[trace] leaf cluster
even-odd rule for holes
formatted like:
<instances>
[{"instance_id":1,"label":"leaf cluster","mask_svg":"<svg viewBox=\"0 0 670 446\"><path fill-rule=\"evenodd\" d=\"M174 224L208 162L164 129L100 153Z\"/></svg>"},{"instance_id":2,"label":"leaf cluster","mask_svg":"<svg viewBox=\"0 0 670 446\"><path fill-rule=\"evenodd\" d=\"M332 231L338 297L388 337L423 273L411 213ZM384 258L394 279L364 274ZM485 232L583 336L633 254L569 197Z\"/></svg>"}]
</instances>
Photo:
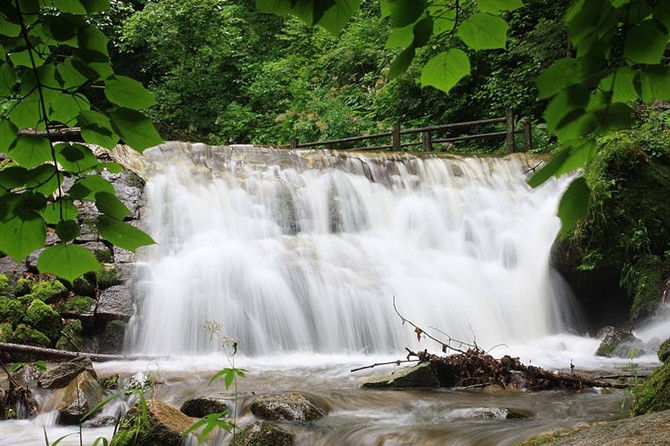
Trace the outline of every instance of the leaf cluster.
<instances>
[{"instance_id":1,"label":"leaf cluster","mask_svg":"<svg viewBox=\"0 0 670 446\"><path fill-rule=\"evenodd\" d=\"M73 243L80 234L77 203L87 201L93 202L101 214L94 224L101 237L115 245L130 250L153 242L149 236L122 221L131 213L116 196L114 187L98 174L105 169L116 172L122 168L117 164L99 162L89 145L67 141L54 143L62 129L79 129L84 142L112 150L121 140L140 151L160 143L161 139L149 119L140 111L155 104L153 96L137 81L115 74L110 62L107 37L87 19L110 8L109 0L15 0L0 3L0 150L7 158L0 171L0 249L18 261L45 245L47 232L54 232L59 242L42 251L37 264L40 272L51 272L71 282L83 273L99 269L99 264L91 252ZM107 107L103 110L89 99L95 89L103 91Z\"/></svg>"}]
</instances>

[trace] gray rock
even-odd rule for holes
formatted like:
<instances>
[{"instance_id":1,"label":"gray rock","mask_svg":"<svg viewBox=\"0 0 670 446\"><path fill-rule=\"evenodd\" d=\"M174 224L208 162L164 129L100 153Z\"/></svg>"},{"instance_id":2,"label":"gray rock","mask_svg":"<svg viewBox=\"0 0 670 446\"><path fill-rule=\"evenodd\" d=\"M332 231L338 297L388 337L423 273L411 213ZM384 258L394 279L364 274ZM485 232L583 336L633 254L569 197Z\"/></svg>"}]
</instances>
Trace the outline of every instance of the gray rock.
<instances>
[{"instance_id":1,"label":"gray rock","mask_svg":"<svg viewBox=\"0 0 670 446\"><path fill-rule=\"evenodd\" d=\"M96 311L97 316L108 320L113 319L118 319L127 320L131 317L133 312L132 307L132 303L130 289L124 285L115 285L103 290L100 294Z\"/></svg>"},{"instance_id":2,"label":"gray rock","mask_svg":"<svg viewBox=\"0 0 670 446\"><path fill-rule=\"evenodd\" d=\"M424 362L411 367L403 368L395 371L390 374L381 376L373 376L363 380L359 386L363 388L436 388L440 387L439 381L430 363Z\"/></svg>"},{"instance_id":3,"label":"gray rock","mask_svg":"<svg viewBox=\"0 0 670 446\"><path fill-rule=\"evenodd\" d=\"M458 409L455 410L455 415L459 418L490 419L525 419L533 417L532 412L520 409L497 407L474 407L476 408Z\"/></svg>"},{"instance_id":4,"label":"gray rock","mask_svg":"<svg viewBox=\"0 0 670 446\"><path fill-rule=\"evenodd\" d=\"M95 378L97 377L90 359L86 357L79 357L61 364L55 368L44 373L40 377L38 381L39 386L46 389L51 389L62 388L66 386L78 375L85 371Z\"/></svg>"},{"instance_id":5,"label":"gray rock","mask_svg":"<svg viewBox=\"0 0 670 446\"><path fill-rule=\"evenodd\" d=\"M644 344L629 331L619 328L611 326L603 327L599 332L598 336L602 341L596 353L597 356L627 358L636 357L645 354L644 348Z\"/></svg>"},{"instance_id":6,"label":"gray rock","mask_svg":"<svg viewBox=\"0 0 670 446\"><path fill-rule=\"evenodd\" d=\"M133 263L135 260L135 254L132 252L115 246L113 249L113 256L115 263L119 264L128 263Z\"/></svg>"},{"instance_id":7,"label":"gray rock","mask_svg":"<svg viewBox=\"0 0 670 446\"><path fill-rule=\"evenodd\" d=\"M9 276L22 274L28 271L28 268L24 264L16 262L10 256L5 256L0 258L0 273Z\"/></svg>"},{"instance_id":8,"label":"gray rock","mask_svg":"<svg viewBox=\"0 0 670 446\"><path fill-rule=\"evenodd\" d=\"M119 320L110 320L106 325L100 337L99 353L108 354L117 354L121 352L123 348L126 326L126 322Z\"/></svg>"},{"instance_id":9,"label":"gray rock","mask_svg":"<svg viewBox=\"0 0 670 446\"><path fill-rule=\"evenodd\" d=\"M125 415L117 432L112 440L112 445L119 444L132 444L136 446L176 446L189 443L181 443L184 432L194 424L196 420L188 417L175 408L159 400L147 400L146 405L146 417L143 416L142 410L136 405Z\"/></svg>"},{"instance_id":10,"label":"gray rock","mask_svg":"<svg viewBox=\"0 0 670 446\"><path fill-rule=\"evenodd\" d=\"M59 420L60 424L78 424L83 416L87 414L91 409L101 402L104 396L104 392L94 376L87 371L83 371L70 382L67 387L56 390L55 400L62 400L58 406Z\"/></svg>"},{"instance_id":11,"label":"gray rock","mask_svg":"<svg viewBox=\"0 0 670 446\"><path fill-rule=\"evenodd\" d=\"M199 418L215 413L230 413L231 406L230 401L209 397L197 397L186 400L181 406L180 411L188 416Z\"/></svg>"},{"instance_id":12,"label":"gray rock","mask_svg":"<svg viewBox=\"0 0 670 446\"><path fill-rule=\"evenodd\" d=\"M254 400L250 406L251 412L258 417L266 420L299 421L313 421L324 417L328 411L324 408L319 407L312 401L301 394L297 393L285 393L287 394L265 395L259 396Z\"/></svg>"},{"instance_id":13,"label":"gray rock","mask_svg":"<svg viewBox=\"0 0 670 446\"><path fill-rule=\"evenodd\" d=\"M293 446L294 439L292 434L283 430L271 423L266 421L259 421L249 425L240 433L236 435L231 442L232 446Z\"/></svg>"}]
</instances>

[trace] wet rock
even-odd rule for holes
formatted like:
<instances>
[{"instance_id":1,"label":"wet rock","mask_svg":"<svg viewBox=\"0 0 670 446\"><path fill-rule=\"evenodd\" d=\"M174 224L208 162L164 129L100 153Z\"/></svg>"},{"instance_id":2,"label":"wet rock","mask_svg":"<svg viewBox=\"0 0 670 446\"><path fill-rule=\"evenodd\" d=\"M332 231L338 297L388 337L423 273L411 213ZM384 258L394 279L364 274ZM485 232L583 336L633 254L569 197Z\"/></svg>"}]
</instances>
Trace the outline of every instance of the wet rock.
<instances>
[{"instance_id":1,"label":"wet rock","mask_svg":"<svg viewBox=\"0 0 670 446\"><path fill-rule=\"evenodd\" d=\"M417 444L416 440L413 435L405 434L391 433L389 434L385 434L379 437L376 446L412 446Z\"/></svg>"},{"instance_id":2,"label":"wet rock","mask_svg":"<svg viewBox=\"0 0 670 446\"><path fill-rule=\"evenodd\" d=\"M213 413L230 413L231 405L230 407L230 402L222 399L207 397L197 397L185 401L181 406L180 411L188 416L192 417L201 418Z\"/></svg>"},{"instance_id":3,"label":"wet rock","mask_svg":"<svg viewBox=\"0 0 670 446\"><path fill-rule=\"evenodd\" d=\"M120 378L119 374L112 374L112 375L104 377L103 377L98 380L101 386L105 389L118 389L119 387L119 378Z\"/></svg>"},{"instance_id":4,"label":"wet rock","mask_svg":"<svg viewBox=\"0 0 670 446\"><path fill-rule=\"evenodd\" d=\"M119 320L112 320L107 323L101 335L100 339L99 352L105 354L117 354L121 352L123 347L126 327L126 322Z\"/></svg>"},{"instance_id":5,"label":"wet rock","mask_svg":"<svg viewBox=\"0 0 670 446\"><path fill-rule=\"evenodd\" d=\"M114 319L128 320L132 315L132 305L130 289L126 286L122 285L116 285L108 288L101 292L98 302L98 306L96 310L96 314L97 316L107 320Z\"/></svg>"},{"instance_id":6,"label":"wet rock","mask_svg":"<svg viewBox=\"0 0 670 446\"><path fill-rule=\"evenodd\" d=\"M312 401L301 394L297 393L286 393L288 394L267 395L263 395L256 398L252 403L250 407L251 412L258 417L267 420L302 421L311 421L319 419L323 417L327 414L327 410L316 406Z\"/></svg>"},{"instance_id":7,"label":"wet rock","mask_svg":"<svg viewBox=\"0 0 670 446\"><path fill-rule=\"evenodd\" d=\"M107 415L109 416L103 416L97 417L90 419L88 419L82 423L82 427L87 428L97 428L109 426L113 426L119 421L116 417Z\"/></svg>"},{"instance_id":8,"label":"wet rock","mask_svg":"<svg viewBox=\"0 0 670 446\"><path fill-rule=\"evenodd\" d=\"M532 412L519 409L499 407L485 407L481 408L477 408L457 409L455 415L461 418L490 419L523 419L532 418L533 416Z\"/></svg>"},{"instance_id":9,"label":"wet rock","mask_svg":"<svg viewBox=\"0 0 670 446\"><path fill-rule=\"evenodd\" d=\"M124 417L118 431L112 439L111 446L179 446L182 442L183 433L197 421L187 416L175 408L158 400L146 402L146 417L141 409L136 404Z\"/></svg>"},{"instance_id":10,"label":"wet rock","mask_svg":"<svg viewBox=\"0 0 670 446\"><path fill-rule=\"evenodd\" d=\"M22 274L28 271L28 268L23 264L17 262L8 256L0 257L0 274L4 274L8 276Z\"/></svg>"},{"instance_id":11,"label":"wet rock","mask_svg":"<svg viewBox=\"0 0 670 446\"><path fill-rule=\"evenodd\" d=\"M78 424L83 416L87 414L92 408L102 401L104 396L104 392L94 376L86 370L78 375L64 388L56 390L55 399L63 398L58 406L59 420L61 424Z\"/></svg>"},{"instance_id":12,"label":"wet rock","mask_svg":"<svg viewBox=\"0 0 670 446\"><path fill-rule=\"evenodd\" d=\"M670 409L670 361L666 361L662 366L655 370L653 374L646 380L642 386L634 389L633 393L635 397L635 401L633 407L633 412L638 415L653 412L668 410Z\"/></svg>"},{"instance_id":13,"label":"wet rock","mask_svg":"<svg viewBox=\"0 0 670 446\"><path fill-rule=\"evenodd\" d=\"M436 388L440 387L440 383L430 363L426 362L413 366L397 370L388 375L380 376L373 376L363 380L359 386L363 388Z\"/></svg>"},{"instance_id":14,"label":"wet rock","mask_svg":"<svg viewBox=\"0 0 670 446\"><path fill-rule=\"evenodd\" d=\"M93 368L92 361L86 357L80 357L61 364L55 368L42 374L38 381L39 386L46 389L53 389L65 387L78 375L85 371L89 373L94 378L98 378Z\"/></svg>"},{"instance_id":15,"label":"wet rock","mask_svg":"<svg viewBox=\"0 0 670 446\"><path fill-rule=\"evenodd\" d=\"M629 331L619 328L611 326L607 326L599 331L598 336L602 341L596 353L597 356L610 357L630 358L644 354L643 343Z\"/></svg>"},{"instance_id":16,"label":"wet rock","mask_svg":"<svg viewBox=\"0 0 670 446\"><path fill-rule=\"evenodd\" d=\"M111 249L101 241L90 241L79 245L85 248L92 252L98 261L102 263L111 263L113 257Z\"/></svg>"},{"instance_id":17,"label":"wet rock","mask_svg":"<svg viewBox=\"0 0 670 446\"><path fill-rule=\"evenodd\" d=\"M293 446L294 439L292 434L283 430L271 423L266 421L260 421L249 425L240 433L236 435L231 442L232 446Z\"/></svg>"}]
</instances>

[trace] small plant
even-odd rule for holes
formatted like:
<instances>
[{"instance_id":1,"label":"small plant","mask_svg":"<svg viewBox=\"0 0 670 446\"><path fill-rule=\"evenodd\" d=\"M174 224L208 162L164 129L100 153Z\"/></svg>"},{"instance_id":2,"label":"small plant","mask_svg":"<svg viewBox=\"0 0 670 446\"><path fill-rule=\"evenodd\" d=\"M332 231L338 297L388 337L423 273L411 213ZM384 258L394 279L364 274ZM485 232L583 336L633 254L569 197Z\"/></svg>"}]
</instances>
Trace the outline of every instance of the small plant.
<instances>
[{"instance_id":1,"label":"small plant","mask_svg":"<svg viewBox=\"0 0 670 446\"><path fill-rule=\"evenodd\" d=\"M223 379L225 388L228 391L232 386L235 398L232 420L227 417L227 411L209 414L194 424L184 432L183 437L200 429L202 429L197 437L199 443L203 442L205 438L217 428L229 433L234 437L235 433L238 428L236 419L237 409L237 398L238 394L237 379L245 377L246 370L236 368L234 359L237 352L238 346L237 342L232 338L221 336L222 325L216 321L206 321L203 327L210 335L211 340L215 335L220 341L230 367L224 368L214 374L208 383L208 386L218 379Z\"/></svg>"}]
</instances>

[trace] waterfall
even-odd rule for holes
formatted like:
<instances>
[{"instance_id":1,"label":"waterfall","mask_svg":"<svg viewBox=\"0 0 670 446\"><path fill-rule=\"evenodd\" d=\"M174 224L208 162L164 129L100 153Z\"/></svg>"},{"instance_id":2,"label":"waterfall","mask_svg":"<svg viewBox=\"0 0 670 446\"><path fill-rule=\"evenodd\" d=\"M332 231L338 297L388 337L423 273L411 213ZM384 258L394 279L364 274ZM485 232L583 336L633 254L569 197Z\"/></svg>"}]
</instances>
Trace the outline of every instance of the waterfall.
<instances>
[{"instance_id":1,"label":"waterfall","mask_svg":"<svg viewBox=\"0 0 670 446\"><path fill-rule=\"evenodd\" d=\"M243 354L266 355L284 352L344 353L354 352L397 353L406 347L417 348L417 335L394 313L393 298L403 316L425 328L434 327L453 338L489 347L503 342L532 340L559 330L572 323L564 286L549 265L549 250L560 225L555 213L564 182L553 181L533 191L525 182L528 169L538 162L521 155L498 158L454 157L293 151L245 146L220 147L171 143L147 151L149 168L143 224L158 243L142 252L146 272L136 288L136 313L131 322L128 343L132 350L148 353L193 354L218 350L221 341L202 328L209 320L221 324L223 334L236 339Z\"/></svg>"}]
</instances>

